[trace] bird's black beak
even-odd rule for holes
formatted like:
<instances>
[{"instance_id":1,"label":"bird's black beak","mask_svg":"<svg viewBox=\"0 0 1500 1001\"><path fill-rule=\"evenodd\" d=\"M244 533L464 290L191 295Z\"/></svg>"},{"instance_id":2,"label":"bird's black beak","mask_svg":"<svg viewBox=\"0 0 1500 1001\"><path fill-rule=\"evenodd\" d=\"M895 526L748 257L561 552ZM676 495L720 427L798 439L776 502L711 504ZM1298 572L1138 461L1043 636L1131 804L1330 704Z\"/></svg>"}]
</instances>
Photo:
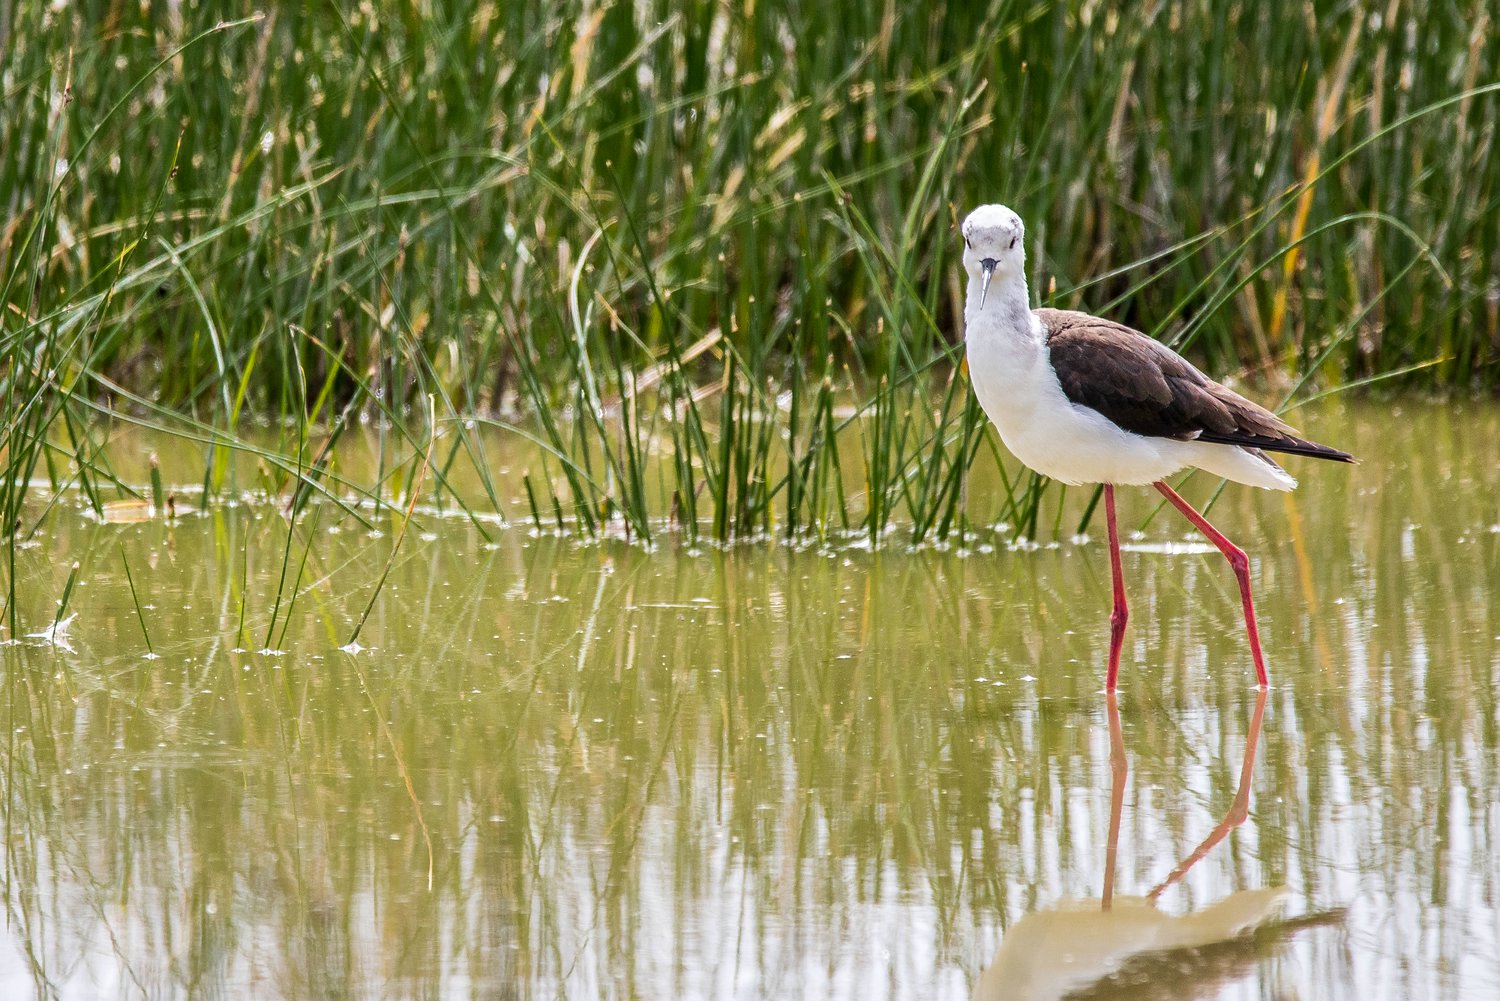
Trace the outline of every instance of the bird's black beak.
<instances>
[{"instance_id":1,"label":"bird's black beak","mask_svg":"<svg viewBox=\"0 0 1500 1001\"><path fill-rule=\"evenodd\" d=\"M991 258L985 258L980 261L982 272L981 299L981 307L982 309L987 296L987 289L993 275L993 273L998 264L998 260Z\"/></svg>"}]
</instances>

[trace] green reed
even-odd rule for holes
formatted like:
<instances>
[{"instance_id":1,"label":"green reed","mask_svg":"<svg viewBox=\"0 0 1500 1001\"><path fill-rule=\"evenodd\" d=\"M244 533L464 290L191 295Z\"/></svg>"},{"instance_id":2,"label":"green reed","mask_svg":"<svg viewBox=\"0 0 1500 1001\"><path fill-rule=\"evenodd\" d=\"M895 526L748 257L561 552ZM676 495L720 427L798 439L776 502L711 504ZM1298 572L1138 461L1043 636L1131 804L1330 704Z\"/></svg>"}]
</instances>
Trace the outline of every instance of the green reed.
<instances>
[{"instance_id":1,"label":"green reed","mask_svg":"<svg viewBox=\"0 0 1500 1001\"><path fill-rule=\"evenodd\" d=\"M155 657L154 647L151 642L148 629L141 604L139 600L129 563L128 557L122 544L121 549L122 564L124 568L133 604L148 652L148 657Z\"/></svg>"},{"instance_id":2,"label":"green reed","mask_svg":"<svg viewBox=\"0 0 1500 1001\"><path fill-rule=\"evenodd\" d=\"M590 536L617 529L638 541L881 535L903 524L917 542L965 537L967 469L998 452L959 372L962 284L952 227L972 204L1004 199L1028 219L1033 287L1042 301L1099 308L1182 346L1212 371L1327 389L1389 376L1427 387L1495 387L1500 327L1496 66L1500 47L1486 3L1456 0L1376 15L1325 2L1307 9L1202 0L1121 14L1078 3L954 5L921 10L767 3L743 14L698 0L685 4L431 4L405 11L269 8L155 11L125 4L102 18L36 4L12 5L0 26L7 70L0 133L0 412L4 413L0 515L8 533L31 530L20 505L38 469L101 505L136 489L112 474L104 441L122 421L167 428L204 444L203 507L232 489L232 453L257 458L294 517L315 497L368 526L386 503L403 504L420 468L439 504L456 504L482 534L505 513L475 419L529 435L545 456L525 480L531 523ZM382 428L377 481L350 484L337 475L334 444L362 416ZM1037 532L1043 484L1007 478L1004 520ZM296 438L276 444L245 432L246 415L282 418ZM440 455L428 456L427 398L449 437ZM451 482L462 468L478 472L480 495L463 497Z\"/></svg>"}]
</instances>

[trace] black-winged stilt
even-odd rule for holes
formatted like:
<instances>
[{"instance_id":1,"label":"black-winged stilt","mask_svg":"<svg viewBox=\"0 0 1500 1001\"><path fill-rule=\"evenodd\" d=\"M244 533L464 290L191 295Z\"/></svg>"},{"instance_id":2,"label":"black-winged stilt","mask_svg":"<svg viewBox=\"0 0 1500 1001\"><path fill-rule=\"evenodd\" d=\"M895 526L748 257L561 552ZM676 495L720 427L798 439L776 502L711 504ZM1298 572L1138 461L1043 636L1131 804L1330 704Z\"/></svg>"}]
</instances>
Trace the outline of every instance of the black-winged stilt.
<instances>
[{"instance_id":1,"label":"black-winged stilt","mask_svg":"<svg viewBox=\"0 0 1500 1001\"><path fill-rule=\"evenodd\" d=\"M1103 484L1113 583L1113 604L1107 690L1115 691L1128 608L1123 583L1113 487L1152 484L1227 557L1237 577L1259 687L1268 686L1251 594L1248 558L1166 483L1164 477L1190 466L1230 480L1267 489L1292 490L1297 484L1266 452L1281 452L1352 463L1350 454L1295 436L1294 429L1268 411L1214 381L1164 345L1131 328L1081 312L1030 308L1025 272L1024 227L1017 213L1001 205L984 205L973 211L962 223L963 259L969 278L965 311L967 361L975 394L1009 450L1029 468L1066 484Z\"/></svg>"}]
</instances>

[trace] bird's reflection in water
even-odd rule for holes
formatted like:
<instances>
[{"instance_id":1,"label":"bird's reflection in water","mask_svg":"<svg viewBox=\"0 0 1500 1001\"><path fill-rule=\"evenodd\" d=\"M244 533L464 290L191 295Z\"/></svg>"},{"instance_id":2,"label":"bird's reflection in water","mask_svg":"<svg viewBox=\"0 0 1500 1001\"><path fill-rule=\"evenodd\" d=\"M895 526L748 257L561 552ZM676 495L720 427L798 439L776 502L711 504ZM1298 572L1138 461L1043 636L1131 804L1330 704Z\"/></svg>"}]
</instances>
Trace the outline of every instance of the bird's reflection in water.
<instances>
[{"instance_id":1,"label":"bird's reflection in water","mask_svg":"<svg viewBox=\"0 0 1500 1001\"><path fill-rule=\"evenodd\" d=\"M976 1001L1047 1001L1064 998L1195 998L1216 992L1225 982L1241 976L1300 928L1337 920L1339 911L1284 921L1277 920L1289 893L1284 887L1238 891L1201 910L1175 917L1156 908L1157 899L1209 853L1247 816L1251 778L1265 710L1266 691L1260 690L1247 736L1237 791L1231 807L1210 834L1145 896L1116 896L1114 890L1118 838L1128 769L1116 700L1112 694L1107 700L1111 747L1112 790L1103 893L1100 899L1067 901L1025 916L1008 929L993 962L984 970L974 991Z\"/></svg>"}]
</instances>

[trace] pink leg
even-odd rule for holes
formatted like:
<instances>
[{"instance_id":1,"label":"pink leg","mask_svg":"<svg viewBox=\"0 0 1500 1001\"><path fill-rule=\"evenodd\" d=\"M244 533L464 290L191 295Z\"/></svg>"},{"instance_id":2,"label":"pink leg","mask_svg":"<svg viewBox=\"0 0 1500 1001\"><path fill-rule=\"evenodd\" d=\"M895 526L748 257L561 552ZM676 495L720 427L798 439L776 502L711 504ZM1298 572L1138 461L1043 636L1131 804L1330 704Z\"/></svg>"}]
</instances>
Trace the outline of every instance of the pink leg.
<instances>
[{"instance_id":1,"label":"pink leg","mask_svg":"<svg viewBox=\"0 0 1500 1001\"><path fill-rule=\"evenodd\" d=\"M1116 696L1112 691L1107 694L1106 700L1110 737L1111 797L1110 818L1105 860L1105 872L1102 896L1102 910L1107 911L1111 909L1117 862L1117 850L1126 780L1128 776L1128 764L1125 753Z\"/></svg>"},{"instance_id":2,"label":"pink leg","mask_svg":"<svg viewBox=\"0 0 1500 1001\"><path fill-rule=\"evenodd\" d=\"M1129 614L1128 605L1124 589L1119 545L1113 484L1105 483L1104 495L1110 552L1113 590L1113 606L1110 619L1111 625L1111 637L1106 690L1109 694L1115 692L1124 633Z\"/></svg>"},{"instance_id":3,"label":"pink leg","mask_svg":"<svg viewBox=\"0 0 1500 1001\"><path fill-rule=\"evenodd\" d=\"M1198 528L1227 558L1236 575L1241 591L1243 610L1260 689L1268 688L1268 677L1265 669L1251 593L1248 560L1246 554L1215 529L1207 520L1163 481L1158 481L1153 485Z\"/></svg>"}]
</instances>

